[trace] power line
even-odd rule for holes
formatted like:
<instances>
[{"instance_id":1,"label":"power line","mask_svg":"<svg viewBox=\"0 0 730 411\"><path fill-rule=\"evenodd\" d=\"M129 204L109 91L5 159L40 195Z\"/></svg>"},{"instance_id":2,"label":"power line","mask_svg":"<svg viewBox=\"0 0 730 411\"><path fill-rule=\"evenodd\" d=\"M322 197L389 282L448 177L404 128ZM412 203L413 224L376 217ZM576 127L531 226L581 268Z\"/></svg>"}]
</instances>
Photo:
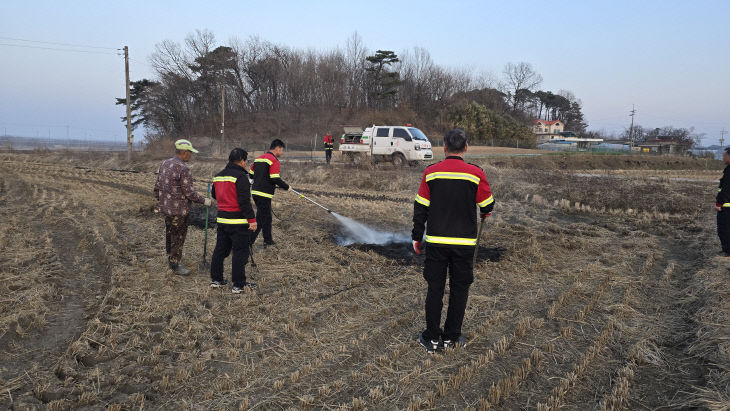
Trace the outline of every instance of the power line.
<instances>
[{"instance_id":1,"label":"power line","mask_svg":"<svg viewBox=\"0 0 730 411\"><path fill-rule=\"evenodd\" d=\"M104 49L115 50L120 50L120 48L112 47L93 46L89 45L83 45L68 43L64 43L43 41L23 39L10 37L4 37L0 36L0 40L8 40L25 42L34 43L54 45L73 47L88 48Z\"/></svg>"},{"instance_id":2,"label":"power line","mask_svg":"<svg viewBox=\"0 0 730 411\"><path fill-rule=\"evenodd\" d=\"M46 47L41 46L21 45L14 44L0 43L0 46L5 46L23 48L28 48L49 50L71 52L78 52L92 54L120 55L119 53L105 52L98 51L82 50L66 49Z\"/></svg>"}]
</instances>

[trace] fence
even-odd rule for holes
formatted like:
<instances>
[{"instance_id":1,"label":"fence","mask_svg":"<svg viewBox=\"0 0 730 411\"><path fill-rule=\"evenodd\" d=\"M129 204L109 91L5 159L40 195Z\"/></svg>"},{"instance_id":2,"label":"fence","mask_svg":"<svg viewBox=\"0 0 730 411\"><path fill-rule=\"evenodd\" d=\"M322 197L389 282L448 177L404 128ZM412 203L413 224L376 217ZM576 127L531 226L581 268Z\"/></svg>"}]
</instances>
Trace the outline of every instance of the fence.
<instances>
[{"instance_id":1,"label":"fence","mask_svg":"<svg viewBox=\"0 0 730 411\"><path fill-rule=\"evenodd\" d=\"M574 152L612 153L631 153L632 151L630 145L620 144L610 144L606 143L587 145L581 145L577 143L544 143L537 146L537 149L551 151Z\"/></svg>"}]
</instances>

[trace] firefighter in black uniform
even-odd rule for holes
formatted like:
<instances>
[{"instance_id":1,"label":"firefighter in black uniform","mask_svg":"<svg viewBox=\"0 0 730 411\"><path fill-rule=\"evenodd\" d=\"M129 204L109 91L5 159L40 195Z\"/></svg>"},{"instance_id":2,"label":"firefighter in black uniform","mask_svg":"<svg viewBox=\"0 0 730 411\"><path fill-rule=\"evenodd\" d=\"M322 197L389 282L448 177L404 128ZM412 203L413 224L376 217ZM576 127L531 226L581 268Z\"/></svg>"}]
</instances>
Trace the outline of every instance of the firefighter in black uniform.
<instances>
[{"instance_id":1,"label":"firefighter in black uniform","mask_svg":"<svg viewBox=\"0 0 730 411\"><path fill-rule=\"evenodd\" d=\"M465 133L460 129L448 131L444 138L445 160L427 167L414 203L414 209L412 238L414 251L419 255L426 223L427 229L425 240L427 244L425 265L423 275L428 284L428 288L425 307L426 329L419 337L419 343L425 347L428 353L433 353L442 346L446 348L466 345L466 340L460 335L470 286L473 281L473 269L472 258L477 241L477 228L476 205L480 208L481 218L489 216L495 204L486 176L480 167L464 162L462 158L468 147ZM440 327L443 295L448 271L450 281L449 303L443 333Z\"/></svg>"},{"instance_id":2,"label":"firefighter in black uniform","mask_svg":"<svg viewBox=\"0 0 730 411\"><path fill-rule=\"evenodd\" d=\"M212 195L218 202L217 227L217 242L212 256L211 267L211 288L221 288L227 283L223 277L223 261L233 250L232 271L233 293L239 294L246 288L256 288L255 284L246 281L245 266L249 257L250 237L249 232L257 229L257 224L254 212L250 199L250 184L246 170L247 160L247 152L240 148L234 148L229 155L229 161L225 168L214 177Z\"/></svg>"},{"instance_id":3,"label":"firefighter in black uniform","mask_svg":"<svg viewBox=\"0 0 730 411\"><path fill-rule=\"evenodd\" d=\"M272 237L272 216L271 201L277 186L285 190L289 190L290 186L280 178L280 163L278 158L283 154L285 147L284 142L279 139L274 139L271 144L269 151L255 159L254 163L249 172L253 178L253 185L251 193L257 208L258 228L253 234L251 238L251 245L255 242L260 231L263 231L264 245L269 246L275 244Z\"/></svg>"},{"instance_id":4,"label":"firefighter in black uniform","mask_svg":"<svg viewBox=\"0 0 730 411\"><path fill-rule=\"evenodd\" d=\"M726 165L720 182L716 199L717 221L717 230L721 243L722 248L721 255L730 257L730 146L723 153L723 161Z\"/></svg>"}]
</instances>

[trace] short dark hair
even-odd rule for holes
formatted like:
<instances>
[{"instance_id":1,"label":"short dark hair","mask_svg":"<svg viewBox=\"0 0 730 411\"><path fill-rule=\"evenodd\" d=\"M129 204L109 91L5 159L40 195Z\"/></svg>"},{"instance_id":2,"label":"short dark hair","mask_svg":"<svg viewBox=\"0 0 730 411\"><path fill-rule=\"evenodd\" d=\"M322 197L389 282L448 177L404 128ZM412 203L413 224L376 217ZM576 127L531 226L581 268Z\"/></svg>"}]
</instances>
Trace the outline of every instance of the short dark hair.
<instances>
[{"instance_id":1,"label":"short dark hair","mask_svg":"<svg viewBox=\"0 0 730 411\"><path fill-rule=\"evenodd\" d=\"M247 155L248 155L247 151L246 151L241 148L235 148L230 152L229 157L229 162L236 163L241 161L242 160L247 160Z\"/></svg>"},{"instance_id":2,"label":"short dark hair","mask_svg":"<svg viewBox=\"0 0 730 411\"><path fill-rule=\"evenodd\" d=\"M448 152L453 153L460 153L464 151L466 147L467 142L467 138L463 130L459 129L452 129L447 132L444 137L444 144Z\"/></svg>"},{"instance_id":3,"label":"short dark hair","mask_svg":"<svg viewBox=\"0 0 730 411\"><path fill-rule=\"evenodd\" d=\"M272 141L270 145L270 150L272 150L278 147L280 147L285 148L285 144L282 140L278 139L276 139Z\"/></svg>"},{"instance_id":4,"label":"short dark hair","mask_svg":"<svg viewBox=\"0 0 730 411\"><path fill-rule=\"evenodd\" d=\"M725 153L726 153L730 154L730 147L727 147L724 149Z\"/></svg>"}]
</instances>

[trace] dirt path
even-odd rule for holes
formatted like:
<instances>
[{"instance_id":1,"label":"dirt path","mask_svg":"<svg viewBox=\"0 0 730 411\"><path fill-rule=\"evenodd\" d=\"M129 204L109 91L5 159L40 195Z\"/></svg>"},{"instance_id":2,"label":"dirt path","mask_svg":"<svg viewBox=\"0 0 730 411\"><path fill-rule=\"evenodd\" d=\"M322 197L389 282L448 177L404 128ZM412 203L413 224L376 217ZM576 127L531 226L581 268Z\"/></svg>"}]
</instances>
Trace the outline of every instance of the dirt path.
<instances>
[{"instance_id":1,"label":"dirt path","mask_svg":"<svg viewBox=\"0 0 730 411\"><path fill-rule=\"evenodd\" d=\"M25 398L32 403L39 400L45 403L61 399L68 394L67 390L43 390L32 396L32 392L39 390L39 376L49 372L55 373L63 381L62 374L56 373L60 358L69 353L71 346L87 327L87 323L94 314L108 289L108 281L105 277L110 263L103 248L96 244L89 232L95 220L89 215L82 217L77 210L60 208L57 204L49 206L48 199L55 203L63 203L64 193L50 185L41 187L8 169L2 171L3 187L9 188L3 193L5 199L0 217L5 220L20 217L21 223L13 229L23 238L29 239L29 252L36 253L37 257L18 274L33 281L30 285L52 287L43 300L42 316L37 323L42 326L34 325L21 335L16 330L20 322L11 323L0 338L0 349L6 357L0 370L0 378L10 383L17 399Z\"/></svg>"}]
</instances>

